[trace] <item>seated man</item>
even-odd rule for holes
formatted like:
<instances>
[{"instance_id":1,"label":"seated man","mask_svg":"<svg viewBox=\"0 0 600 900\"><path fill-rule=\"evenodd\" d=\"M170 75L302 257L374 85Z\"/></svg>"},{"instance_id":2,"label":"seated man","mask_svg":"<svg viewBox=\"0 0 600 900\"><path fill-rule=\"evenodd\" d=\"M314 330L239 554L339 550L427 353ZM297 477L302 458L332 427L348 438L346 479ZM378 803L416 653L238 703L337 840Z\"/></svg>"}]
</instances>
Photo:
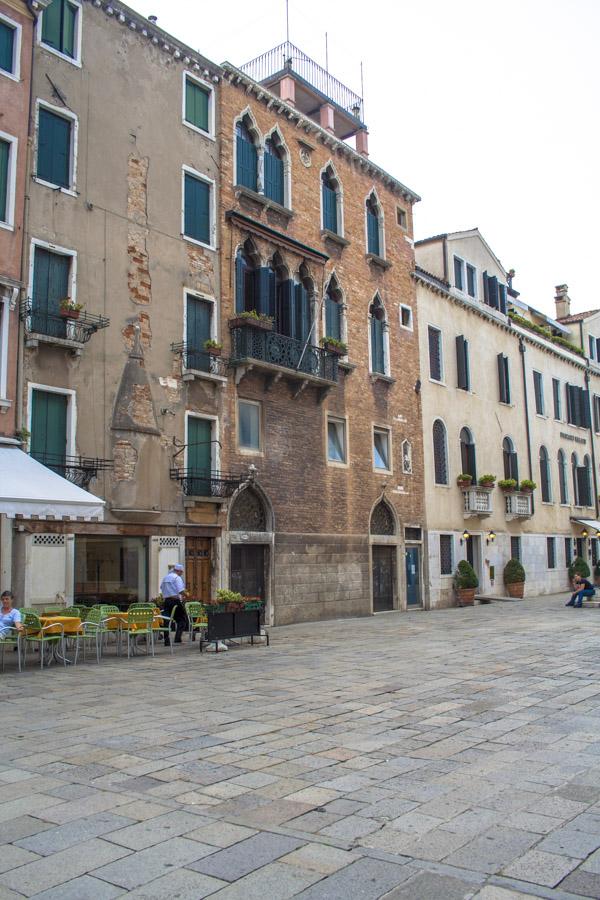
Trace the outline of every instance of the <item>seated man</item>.
<instances>
[{"instance_id":1,"label":"seated man","mask_svg":"<svg viewBox=\"0 0 600 900\"><path fill-rule=\"evenodd\" d=\"M573 593L569 602L567 602L566 606L574 606L580 608L582 607L582 601L583 597L590 597L595 595L595 590L593 586L589 581L578 574L574 576L573 586L575 587L575 592Z\"/></svg>"},{"instance_id":2,"label":"seated man","mask_svg":"<svg viewBox=\"0 0 600 900\"><path fill-rule=\"evenodd\" d=\"M18 632L23 630L23 626L21 620L21 615L18 609L13 608L14 596L9 590L3 592L0 598L1 602L0 609L0 638L5 638L10 636L12 628Z\"/></svg>"}]
</instances>

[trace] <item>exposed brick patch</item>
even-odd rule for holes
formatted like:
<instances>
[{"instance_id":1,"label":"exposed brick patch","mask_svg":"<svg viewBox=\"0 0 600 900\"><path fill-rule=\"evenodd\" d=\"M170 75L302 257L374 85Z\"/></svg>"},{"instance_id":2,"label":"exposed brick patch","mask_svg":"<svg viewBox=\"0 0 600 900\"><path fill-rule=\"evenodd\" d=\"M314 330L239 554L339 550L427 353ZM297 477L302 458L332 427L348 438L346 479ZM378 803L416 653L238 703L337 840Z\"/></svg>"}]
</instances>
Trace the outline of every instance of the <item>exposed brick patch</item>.
<instances>
[{"instance_id":1,"label":"exposed brick patch","mask_svg":"<svg viewBox=\"0 0 600 900\"><path fill-rule=\"evenodd\" d=\"M215 294L215 275L212 257L201 248L188 244L186 246L187 252L190 283L189 286L197 290L205 292L211 295Z\"/></svg>"},{"instance_id":2,"label":"exposed brick patch","mask_svg":"<svg viewBox=\"0 0 600 900\"><path fill-rule=\"evenodd\" d=\"M134 479L138 457L138 453L134 446L129 442L124 440L120 440L115 443L113 453L114 467L113 474L115 481L130 481Z\"/></svg>"},{"instance_id":3,"label":"exposed brick patch","mask_svg":"<svg viewBox=\"0 0 600 900\"><path fill-rule=\"evenodd\" d=\"M127 409L127 413L134 423L142 427L149 428L155 428L156 426L151 390L149 385L139 384L132 385L131 398Z\"/></svg>"},{"instance_id":4,"label":"exposed brick patch","mask_svg":"<svg viewBox=\"0 0 600 900\"><path fill-rule=\"evenodd\" d=\"M150 349L152 340L152 334L149 315L144 312L140 312L137 317L128 320L128 324L122 329L122 333L125 340L125 345L130 352L133 347L136 325L139 325L140 331L140 340L144 350Z\"/></svg>"},{"instance_id":5,"label":"exposed brick patch","mask_svg":"<svg viewBox=\"0 0 600 900\"><path fill-rule=\"evenodd\" d=\"M128 191L127 211L130 222L128 232L128 256L129 260L128 277L128 286L131 300L138 304L149 304L151 300L151 280L149 268L149 259L147 251L147 178L149 162L148 157L138 158L134 154L130 154L128 162L128 175L127 179Z\"/></svg>"}]
</instances>

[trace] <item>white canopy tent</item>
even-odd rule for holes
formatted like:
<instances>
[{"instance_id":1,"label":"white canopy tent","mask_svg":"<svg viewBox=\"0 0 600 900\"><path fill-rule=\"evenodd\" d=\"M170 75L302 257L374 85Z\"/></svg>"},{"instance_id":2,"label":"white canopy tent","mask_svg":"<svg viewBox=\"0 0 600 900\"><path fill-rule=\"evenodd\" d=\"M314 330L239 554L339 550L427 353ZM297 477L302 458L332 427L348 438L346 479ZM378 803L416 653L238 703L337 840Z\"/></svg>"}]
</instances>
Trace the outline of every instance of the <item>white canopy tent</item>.
<instances>
[{"instance_id":1,"label":"white canopy tent","mask_svg":"<svg viewBox=\"0 0 600 900\"><path fill-rule=\"evenodd\" d=\"M16 446L0 446L0 512L11 518L17 516L58 519L103 519L105 501L75 485L40 463Z\"/></svg>"}]
</instances>

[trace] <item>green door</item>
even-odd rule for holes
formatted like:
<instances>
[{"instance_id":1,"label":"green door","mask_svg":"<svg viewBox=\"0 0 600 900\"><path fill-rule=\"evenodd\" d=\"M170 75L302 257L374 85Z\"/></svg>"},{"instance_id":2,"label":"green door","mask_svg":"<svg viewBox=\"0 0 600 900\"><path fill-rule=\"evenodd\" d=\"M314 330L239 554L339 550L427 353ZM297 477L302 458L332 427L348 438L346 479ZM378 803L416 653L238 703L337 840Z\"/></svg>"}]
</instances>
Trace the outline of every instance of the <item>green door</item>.
<instances>
[{"instance_id":1,"label":"green door","mask_svg":"<svg viewBox=\"0 0 600 900\"><path fill-rule=\"evenodd\" d=\"M211 496L211 473L212 445L211 441L212 435L212 424L210 420L193 417L188 417L188 434L187 455L188 484L187 493L196 496Z\"/></svg>"},{"instance_id":2,"label":"green door","mask_svg":"<svg viewBox=\"0 0 600 900\"><path fill-rule=\"evenodd\" d=\"M39 247L35 247L32 302L31 331L54 337L66 337L66 322L60 315L60 301L69 296L70 265L70 257L54 253Z\"/></svg>"},{"instance_id":3,"label":"green door","mask_svg":"<svg viewBox=\"0 0 600 900\"><path fill-rule=\"evenodd\" d=\"M211 317L211 304L205 301L188 294L186 302L186 320L187 368L203 371L210 371L210 356L204 348L204 342L211 337L210 331Z\"/></svg>"},{"instance_id":4,"label":"green door","mask_svg":"<svg viewBox=\"0 0 600 900\"><path fill-rule=\"evenodd\" d=\"M31 428L31 455L58 473L64 476L65 472L65 460L67 440L67 409L68 397L62 394L37 390L32 390Z\"/></svg>"}]
</instances>

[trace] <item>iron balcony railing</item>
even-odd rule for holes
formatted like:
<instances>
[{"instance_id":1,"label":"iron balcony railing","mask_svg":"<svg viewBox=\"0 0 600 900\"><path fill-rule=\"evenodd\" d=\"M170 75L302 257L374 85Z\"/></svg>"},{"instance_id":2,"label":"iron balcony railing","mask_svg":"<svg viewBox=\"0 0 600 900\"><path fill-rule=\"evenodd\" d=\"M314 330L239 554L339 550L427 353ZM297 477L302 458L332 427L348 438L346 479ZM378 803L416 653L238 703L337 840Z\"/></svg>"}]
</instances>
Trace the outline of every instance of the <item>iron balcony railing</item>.
<instances>
[{"instance_id":1,"label":"iron balcony railing","mask_svg":"<svg viewBox=\"0 0 600 900\"><path fill-rule=\"evenodd\" d=\"M272 81L276 75L293 72L322 94L362 123L363 109L363 100L359 95L349 89L291 42L286 41L240 67L241 71L257 82Z\"/></svg>"},{"instance_id":2,"label":"iron balcony railing","mask_svg":"<svg viewBox=\"0 0 600 900\"><path fill-rule=\"evenodd\" d=\"M338 355L329 351L272 331L260 330L249 325L242 325L230 329L232 345L230 364L234 366L248 359L259 361L283 368L302 376L309 375L322 380L335 383L338 381Z\"/></svg>"},{"instance_id":3,"label":"iron balcony railing","mask_svg":"<svg viewBox=\"0 0 600 900\"><path fill-rule=\"evenodd\" d=\"M198 349L191 345L185 342L171 343L171 350L175 353L181 355L184 368L193 371L226 377L227 375L228 361L226 358L212 354L203 349Z\"/></svg>"},{"instance_id":4,"label":"iron balcony railing","mask_svg":"<svg viewBox=\"0 0 600 900\"><path fill-rule=\"evenodd\" d=\"M81 311L76 318L64 317L58 313L52 313L35 309L31 300L23 300L20 307L20 317L25 323L26 331L32 335L37 334L56 339L71 341L82 344L87 343L93 334L100 329L108 327L110 320L106 317Z\"/></svg>"},{"instance_id":5,"label":"iron balcony railing","mask_svg":"<svg viewBox=\"0 0 600 900\"><path fill-rule=\"evenodd\" d=\"M516 518L527 518L532 516L532 493L515 492L505 494L505 511L507 519Z\"/></svg>"},{"instance_id":6,"label":"iron balcony railing","mask_svg":"<svg viewBox=\"0 0 600 900\"><path fill-rule=\"evenodd\" d=\"M492 514L492 495L491 490L478 486L463 489L463 510L465 518L473 516L485 517Z\"/></svg>"},{"instance_id":7,"label":"iron balcony railing","mask_svg":"<svg viewBox=\"0 0 600 900\"><path fill-rule=\"evenodd\" d=\"M32 452L31 456L36 460L71 482L82 488L87 490L92 480L97 476L99 471L108 471L113 469L114 460L55 454L44 452Z\"/></svg>"},{"instance_id":8,"label":"iron balcony railing","mask_svg":"<svg viewBox=\"0 0 600 900\"><path fill-rule=\"evenodd\" d=\"M243 476L231 473L226 473L219 471L206 471L196 468L185 468L171 467L170 472L171 479L180 482L184 495L189 496L227 498L231 496L243 481Z\"/></svg>"}]
</instances>

